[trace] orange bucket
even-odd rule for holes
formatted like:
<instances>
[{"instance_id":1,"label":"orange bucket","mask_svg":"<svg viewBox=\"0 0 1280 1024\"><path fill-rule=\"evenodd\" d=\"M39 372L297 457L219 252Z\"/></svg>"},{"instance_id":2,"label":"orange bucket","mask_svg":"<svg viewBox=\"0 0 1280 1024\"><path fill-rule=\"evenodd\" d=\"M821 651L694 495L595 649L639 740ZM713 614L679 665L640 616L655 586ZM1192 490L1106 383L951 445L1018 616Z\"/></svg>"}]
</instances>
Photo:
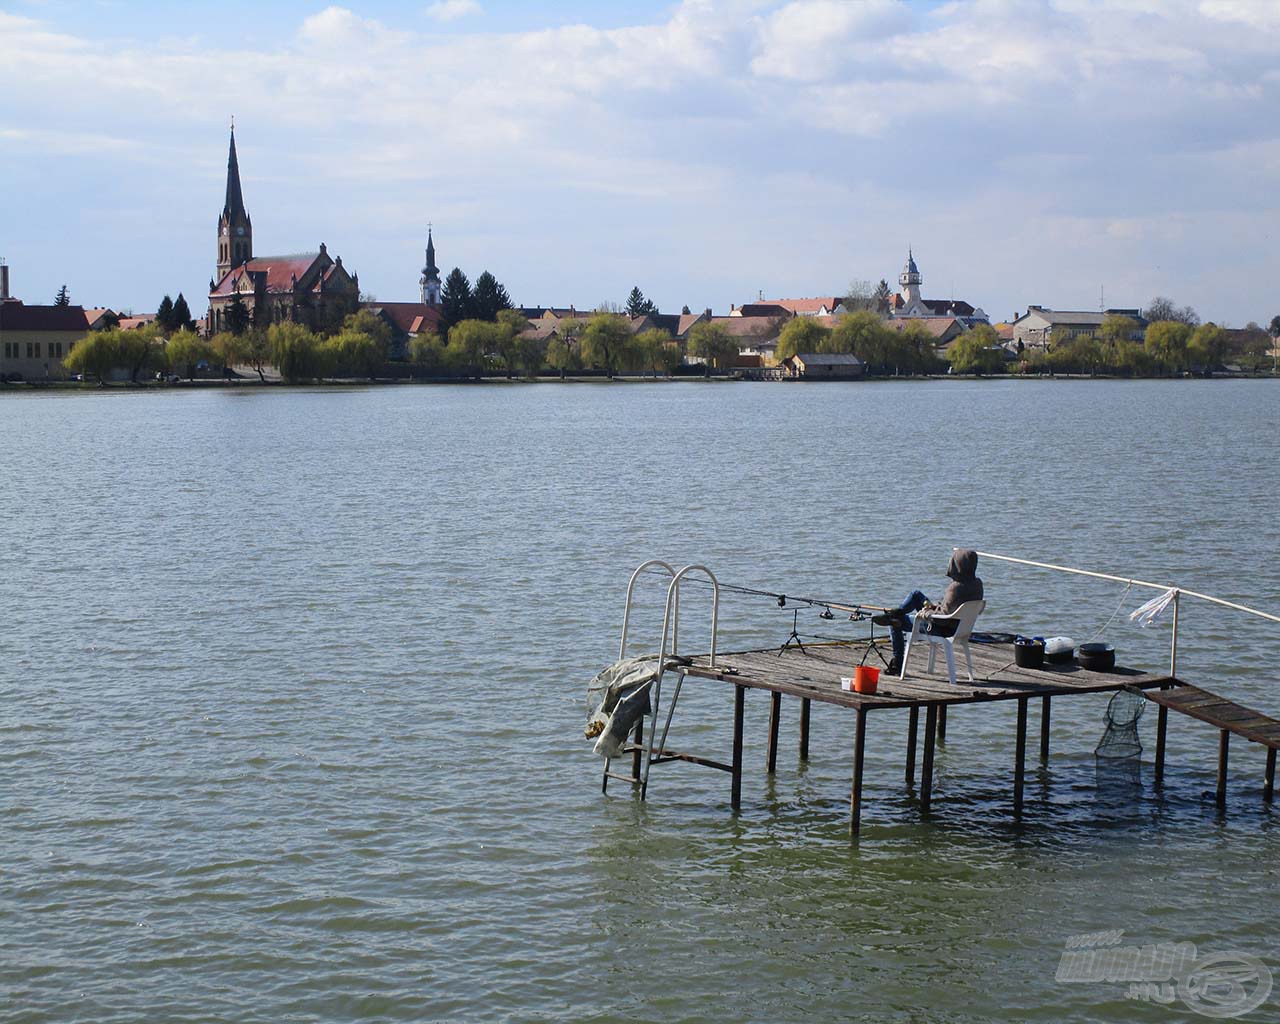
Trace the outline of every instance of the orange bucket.
<instances>
[{"instance_id":1,"label":"orange bucket","mask_svg":"<svg viewBox=\"0 0 1280 1024\"><path fill-rule=\"evenodd\" d=\"M872 666L860 665L855 668L854 677L854 689L856 693L872 695L877 692L880 668Z\"/></svg>"}]
</instances>

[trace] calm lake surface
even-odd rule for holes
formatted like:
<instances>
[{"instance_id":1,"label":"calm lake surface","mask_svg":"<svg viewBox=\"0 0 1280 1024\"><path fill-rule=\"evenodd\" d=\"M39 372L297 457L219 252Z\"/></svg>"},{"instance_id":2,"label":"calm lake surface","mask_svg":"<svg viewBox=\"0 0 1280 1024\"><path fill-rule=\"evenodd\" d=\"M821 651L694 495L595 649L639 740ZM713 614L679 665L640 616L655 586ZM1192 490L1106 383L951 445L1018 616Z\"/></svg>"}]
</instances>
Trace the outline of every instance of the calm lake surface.
<instances>
[{"instance_id":1,"label":"calm lake surface","mask_svg":"<svg viewBox=\"0 0 1280 1024\"><path fill-rule=\"evenodd\" d=\"M1247 951L1280 968L1278 811L1261 804L1262 749L1234 742L1228 813L1213 808L1216 732L1172 715L1166 787L1151 787L1155 710L1142 719L1145 768L1136 785L1095 770L1106 698L1057 702L1048 769L1031 757L1024 822L1008 813L1015 706L954 712L936 768L933 817L926 823L901 777L906 713L871 716L862 841L846 835L853 715L815 705L811 761L797 762L795 702L786 701L777 775L764 774L768 697L748 693L743 813L730 814L728 777L684 764L656 768L644 806L619 783L600 795L600 764L582 737L586 681L615 657L627 574L646 557L705 562L729 582L842 601L894 602L916 585L937 596L951 547L961 545L1178 584L1272 610L1279 606L1280 387L1270 382L955 382L808 386L680 383L60 394L0 397L0 520L4 531L0 610L0 1018L18 1021L1085 1021L1189 1019L1187 1010L1128 1000L1124 983L1060 984L1053 979L1068 935L1117 928L1133 943L1193 941L1202 952ZM1126 615L1150 593L985 560L989 628L1109 639L1124 664L1167 669L1169 622L1140 630ZM1182 609L1179 675L1277 714L1280 633L1265 622L1187 600ZM672 745L727 759L732 690L691 684L672 730ZM725 597L721 647L780 645L792 616L767 598ZM801 612L802 633L862 636L866 627ZM636 638L657 647L657 580L635 622ZM701 647L707 607L686 600L687 644ZM1248 1020L1280 1020L1280 992Z\"/></svg>"}]
</instances>

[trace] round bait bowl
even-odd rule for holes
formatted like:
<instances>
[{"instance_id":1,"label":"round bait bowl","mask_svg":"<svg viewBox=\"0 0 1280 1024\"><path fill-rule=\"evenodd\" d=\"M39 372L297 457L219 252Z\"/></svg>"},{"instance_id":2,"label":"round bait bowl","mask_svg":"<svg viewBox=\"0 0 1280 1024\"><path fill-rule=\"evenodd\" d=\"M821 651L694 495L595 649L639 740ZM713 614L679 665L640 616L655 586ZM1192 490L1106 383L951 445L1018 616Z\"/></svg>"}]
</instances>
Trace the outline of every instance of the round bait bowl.
<instances>
[{"instance_id":1,"label":"round bait bowl","mask_svg":"<svg viewBox=\"0 0 1280 1024\"><path fill-rule=\"evenodd\" d=\"M1115 650L1112 645L1104 643L1087 643L1079 646L1077 660L1080 667L1090 671L1103 672L1113 671L1115 666Z\"/></svg>"}]
</instances>

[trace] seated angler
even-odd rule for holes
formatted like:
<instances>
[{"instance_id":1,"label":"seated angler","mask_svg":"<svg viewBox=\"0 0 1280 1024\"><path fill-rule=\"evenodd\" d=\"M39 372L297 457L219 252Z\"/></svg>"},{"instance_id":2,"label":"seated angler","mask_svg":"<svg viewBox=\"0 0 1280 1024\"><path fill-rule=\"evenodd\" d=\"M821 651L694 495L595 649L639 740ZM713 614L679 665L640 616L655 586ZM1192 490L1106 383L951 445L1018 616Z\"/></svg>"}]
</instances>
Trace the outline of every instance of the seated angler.
<instances>
[{"instance_id":1,"label":"seated angler","mask_svg":"<svg viewBox=\"0 0 1280 1024\"><path fill-rule=\"evenodd\" d=\"M948 585L940 605L933 604L921 590L914 590L899 607L873 617L873 623L890 627L893 653L892 660L885 674L894 675L901 673L905 640L904 633L911 630L913 625L911 614L917 612L926 616L951 614L964 603L984 599L983 582L976 574L977 552L970 549L956 549L952 555L946 575L952 582ZM956 629L956 622L940 621L928 625L927 631L937 636L952 636Z\"/></svg>"}]
</instances>

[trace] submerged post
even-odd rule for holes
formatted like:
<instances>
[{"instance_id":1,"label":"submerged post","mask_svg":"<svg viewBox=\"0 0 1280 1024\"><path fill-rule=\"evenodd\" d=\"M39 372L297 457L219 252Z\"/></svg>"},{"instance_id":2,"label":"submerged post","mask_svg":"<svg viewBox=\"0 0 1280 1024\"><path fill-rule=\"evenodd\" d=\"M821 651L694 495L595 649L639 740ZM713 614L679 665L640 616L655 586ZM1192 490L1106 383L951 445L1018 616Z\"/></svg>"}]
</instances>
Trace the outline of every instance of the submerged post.
<instances>
[{"instance_id":1,"label":"submerged post","mask_svg":"<svg viewBox=\"0 0 1280 1024\"><path fill-rule=\"evenodd\" d=\"M867 712L865 707L859 706L857 710L856 730L851 797L851 822L850 826L851 836L856 837L860 830L860 821L862 794L866 725Z\"/></svg>"},{"instance_id":2,"label":"submerged post","mask_svg":"<svg viewBox=\"0 0 1280 1024\"><path fill-rule=\"evenodd\" d=\"M1222 729L1220 735L1216 794L1215 801L1218 808L1224 808L1226 803L1226 784L1228 767L1230 730Z\"/></svg>"},{"instance_id":3,"label":"submerged post","mask_svg":"<svg viewBox=\"0 0 1280 1024\"><path fill-rule=\"evenodd\" d=\"M1263 798L1265 802L1271 803L1273 798L1276 762L1276 748L1269 746L1267 756L1266 769L1264 779L1264 783Z\"/></svg>"},{"instance_id":4,"label":"submerged post","mask_svg":"<svg viewBox=\"0 0 1280 1024\"><path fill-rule=\"evenodd\" d=\"M1023 807L1023 794L1025 770L1025 757L1028 704L1029 698L1021 696L1018 700L1017 719L1013 808L1015 816L1021 816Z\"/></svg>"},{"instance_id":5,"label":"submerged post","mask_svg":"<svg viewBox=\"0 0 1280 1024\"><path fill-rule=\"evenodd\" d=\"M745 687L735 684L733 734L731 768L731 807L736 811L740 808L743 752L743 730Z\"/></svg>"},{"instance_id":6,"label":"submerged post","mask_svg":"<svg viewBox=\"0 0 1280 1024\"><path fill-rule=\"evenodd\" d=\"M1045 695L1042 699L1042 707L1040 725L1040 760L1042 764L1047 763L1049 756L1049 745L1051 716L1050 697Z\"/></svg>"},{"instance_id":7,"label":"submerged post","mask_svg":"<svg viewBox=\"0 0 1280 1024\"><path fill-rule=\"evenodd\" d=\"M909 714L905 777L906 784L910 787L914 783L918 726L919 710L918 705L911 705Z\"/></svg>"},{"instance_id":8,"label":"submerged post","mask_svg":"<svg viewBox=\"0 0 1280 1024\"><path fill-rule=\"evenodd\" d=\"M1158 707L1157 720L1156 746L1154 758L1154 775L1153 779L1154 785L1158 787L1162 785L1166 750L1166 740L1168 716L1168 708L1162 704Z\"/></svg>"},{"instance_id":9,"label":"submerged post","mask_svg":"<svg viewBox=\"0 0 1280 1024\"><path fill-rule=\"evenodd\" d=\"M944 745L946 740L947 716L947 705L940 705L938 708L938 731L937 742Z\"/></svg>"},{"instance_id":10,"label":"submerged post","mask_svg":"<svg viewBox=\"0 0 1280 1024\"><path fill-rule=\"evenodd\" d=\"M922 811L927 814L930 808L936 730L938 706L931 703L927 708L924 741L924 747L921 780L921 793L920 797Z\"/></svg>"},{"instance_id":11,"label":"submerged post","mask_svg":"<svg viewBox=\"0 0 1280 1024\"><path fill-rule=\"evenodd\" d=\"M799 730L799 756L802 761L808 760L809 754L809 735L811 699L802 697Z\"/></svg>"},{"instance_id":12,"label":"submerged post","mask_svg":"<svg viewBox=\"0 0 1280 1024\"><path fill-rule=\"evenodd\" d=\"M781 708L781 700L782 696L780 692L774 691L771 696L767 758L767 773L772 774L776 771L777 750L780 726Z\"/></svg>"}]
</instances>

